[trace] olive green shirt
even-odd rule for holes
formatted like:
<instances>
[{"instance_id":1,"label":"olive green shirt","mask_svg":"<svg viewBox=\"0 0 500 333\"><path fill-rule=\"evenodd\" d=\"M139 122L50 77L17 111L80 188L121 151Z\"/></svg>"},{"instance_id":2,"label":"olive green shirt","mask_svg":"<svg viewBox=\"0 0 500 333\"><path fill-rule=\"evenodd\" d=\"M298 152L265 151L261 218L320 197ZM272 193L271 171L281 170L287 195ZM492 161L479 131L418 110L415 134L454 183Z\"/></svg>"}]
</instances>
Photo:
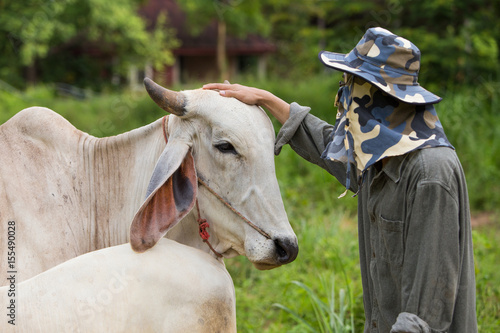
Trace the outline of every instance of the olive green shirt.
<instances>
[{"instance_id":1,"label":"olive green shirt","mask_svg":"<svg viewBox=\"0 0 500 333\"><path fill-rule=\"evenodd\" d=\"M418 150L401 156L392 157L383 167L379 162L367 170L361 187L353 180L351 190L358 193L358 226L359 248L365 315L365 332L433 332L472 333L477 332L477 324L475 302L475 280L468 196L464 174L454 149L442 147ZM325 160L320 157L330 138L333 126L309 114L310 109L292 102L290 116L281 129L276 140L275 153L279 154L282 146L287 143L303 158L325 169L345 185L346 164Z\"/></svg>"}]
</instances>

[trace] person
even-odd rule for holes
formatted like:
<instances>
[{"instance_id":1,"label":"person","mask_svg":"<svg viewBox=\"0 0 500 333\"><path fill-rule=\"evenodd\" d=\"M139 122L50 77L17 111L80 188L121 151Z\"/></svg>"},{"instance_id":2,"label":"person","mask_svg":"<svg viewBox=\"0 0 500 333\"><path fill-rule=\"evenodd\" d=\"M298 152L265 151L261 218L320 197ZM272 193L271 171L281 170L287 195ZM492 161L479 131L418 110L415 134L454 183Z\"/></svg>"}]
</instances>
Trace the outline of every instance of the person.
<instances>
[{"instance_id":1,"label":"person","mask_svg":"<svg viewBox=\"0 0 500 333\"><path fill-rule=\"evenodd\" d=\"M218 89L221 95L236 98L245 103L258 105L267 109L282 125L276 139L275 152L277 156L283 145L288 144L303 158L325 169L357 196L359 249L365 316L365 332L437 332L470 333L477 332L475 300L475 280L468 194L463 170L453 147L447 139L434 107L441 99L418 84L418 74L420 67L420 51L413 43L382 28L370 28L351 52L344 54L322 51L318 57L324 65L344 72L344 80L336 96L337 116L334 126L310 114L310 108L294 103L289 104L268 91L236 84L206 84L204 89Z\"/></svg>"}]
</instances>

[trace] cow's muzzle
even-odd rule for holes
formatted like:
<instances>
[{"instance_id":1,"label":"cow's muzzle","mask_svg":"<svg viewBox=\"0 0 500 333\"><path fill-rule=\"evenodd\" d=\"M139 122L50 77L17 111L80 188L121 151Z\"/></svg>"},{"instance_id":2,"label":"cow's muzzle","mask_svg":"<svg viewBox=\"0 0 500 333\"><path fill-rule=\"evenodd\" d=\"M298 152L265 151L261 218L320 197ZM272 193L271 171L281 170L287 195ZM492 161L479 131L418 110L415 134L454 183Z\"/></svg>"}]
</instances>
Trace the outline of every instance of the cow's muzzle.
<instances>
[{"instance_id":1,"label":"cow's muzzle","mask_svg":"<svg viewBox=\"0 0 500 333\"><path fill-rule=\"evenodd\" d=\"M296 239L284 238L278 238L274 239L277 255L277 260L280 265L287 264L295 260L298 254L298 245Z\"/></svg>"}]
</instances>

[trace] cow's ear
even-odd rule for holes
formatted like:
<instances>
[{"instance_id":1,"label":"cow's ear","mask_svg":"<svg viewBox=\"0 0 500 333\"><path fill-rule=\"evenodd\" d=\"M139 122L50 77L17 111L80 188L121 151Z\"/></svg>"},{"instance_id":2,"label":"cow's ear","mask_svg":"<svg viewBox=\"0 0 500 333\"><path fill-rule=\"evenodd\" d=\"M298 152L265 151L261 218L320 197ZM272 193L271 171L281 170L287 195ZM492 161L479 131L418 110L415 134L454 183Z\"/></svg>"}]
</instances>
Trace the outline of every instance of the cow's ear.
<instances>
[{"instance_id":1,"label":"cow's ear","mask_svg":"<svg viewBox=\"0 0 500 333\"><path fill-rule=\"evenodd\" d=\"M132 222L130 232L130 242L134 251L143 252L154 246L163 236L193 208L197 194L197 177L193 157L187 144L171 140L161 155L150 180L145 201L139 209Z\"/></svg>"}]
</instances>

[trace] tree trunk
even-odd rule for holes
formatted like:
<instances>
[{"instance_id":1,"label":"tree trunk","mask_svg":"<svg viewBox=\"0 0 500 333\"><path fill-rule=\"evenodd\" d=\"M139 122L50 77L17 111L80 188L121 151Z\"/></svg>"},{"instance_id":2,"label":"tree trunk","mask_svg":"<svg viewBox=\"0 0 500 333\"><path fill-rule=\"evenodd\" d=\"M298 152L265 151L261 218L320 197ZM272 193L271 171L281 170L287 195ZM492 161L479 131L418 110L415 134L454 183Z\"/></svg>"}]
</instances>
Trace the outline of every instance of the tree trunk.
<instances>
[{"instance_id":1,"label":"tree trunk","mask_svg":"<svg viewBox=\"0 0 500 333\"><path fill-rule=\"evenodd\" d=\"M217 48L217 55L216 53L217 60L217 64L221 83L225 80L229 79L228 74L227 67L226 44L226 24L224 20L218 20L218 25Z\"/></svg>"},{"instance_id":2,"label":"tree trunk","mask_svg":"<svg viewBox=\"0 0 500 333\"><path fill-rule=\"evenodd\" d=\"M26 74L28 86L35 86L35 85L37 81L37 73L36 64L36 60L35 58L31 64L27 66L26 70Z\"/></svg>"}]
</instances>

